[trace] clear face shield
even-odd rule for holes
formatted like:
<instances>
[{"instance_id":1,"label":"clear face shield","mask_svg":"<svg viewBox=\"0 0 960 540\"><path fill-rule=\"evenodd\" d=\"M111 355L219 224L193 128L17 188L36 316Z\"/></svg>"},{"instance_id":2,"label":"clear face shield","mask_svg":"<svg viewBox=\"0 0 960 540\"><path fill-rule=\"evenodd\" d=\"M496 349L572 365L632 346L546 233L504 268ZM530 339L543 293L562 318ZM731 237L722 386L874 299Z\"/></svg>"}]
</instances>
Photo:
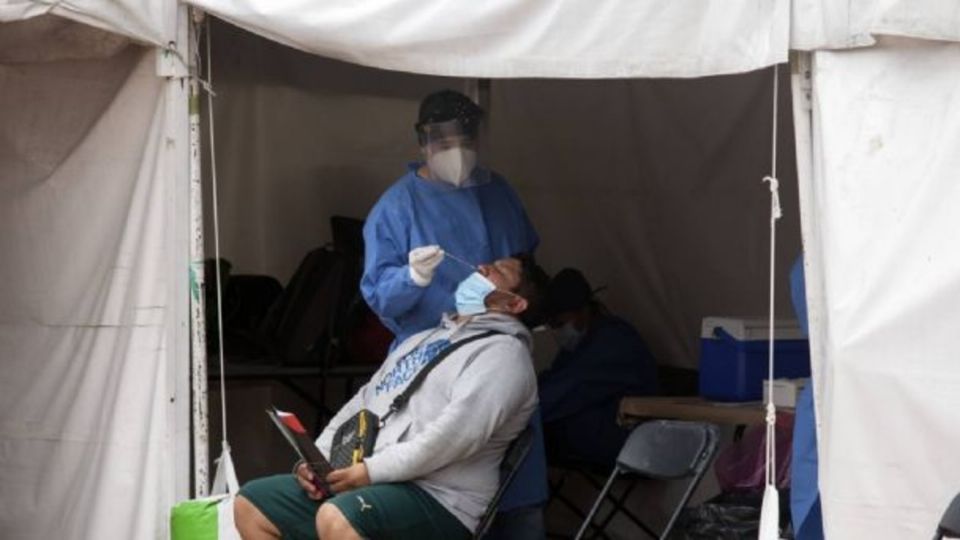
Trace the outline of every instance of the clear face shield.
<instances>
[{"instance_id":1,"label":"clear face shield","mask_svg":"<svg viewBox=\"0 0 960 540\"><path fill-rule=\"evenodd\" d=\"M474 183L480 180L477 173L478 153L478 122L474 122L472 126L466 125L458 119L448 121L423 125L420 129L420 141L430 174L431 179L443 181L458 187L470 181Z\"/></svg>"}]
</instances>

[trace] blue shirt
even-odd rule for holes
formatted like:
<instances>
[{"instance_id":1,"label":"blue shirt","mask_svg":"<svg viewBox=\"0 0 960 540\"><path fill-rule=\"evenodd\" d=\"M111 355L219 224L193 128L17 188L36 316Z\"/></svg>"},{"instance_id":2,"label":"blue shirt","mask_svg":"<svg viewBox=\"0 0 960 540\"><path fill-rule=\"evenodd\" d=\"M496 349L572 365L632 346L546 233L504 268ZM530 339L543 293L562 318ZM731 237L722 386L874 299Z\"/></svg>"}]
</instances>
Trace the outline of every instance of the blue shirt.
<instances>
[{"instance_id":1,"label":"blue shirt","mask_svg":"<svg viewBox=\"0 0 960 540\"><path fill-rule=\"evenodd\" d=\"M818 461L813 396L813 386L812 382L800 394L796 405L792 453L790 505L796 540L820 540L824 539L820 499L818 487ZM795 261L790 273L791 296L796 314L804 335L808 335L808 323L803 260L802 256Z\"/></svg>"},{"instance_id":2,"label":"blue shirt","mask_svg":"<svg viewBox=\"0 0 960 540\"><path fill-rule=\"evenodd\" d=\"M448 256L438 267L432 281L426 288L416 285L409 276L408 253L414 248L437 244L444 250L475 265L490 262L519 253L531 253L538 247L539 239L517 195L502 177L490 171L480 170L461 188L443 182L428 180L416 175L421 163L411 163L406 174L384 193L371 211L364 226L365 254L364 273L361 280L361 293L372 309L395 335L394 346L415 333L434 327L439 323L443 314L455 310L454 293L458 284L474 270ZM547 500L546 465L539 416L535 414L531 421L534 431L534 444L501 502L500 511L540 504Z\"/></svg>"},{"instance_id":3,"label":"blue shirt","mask_svg":"<svg viewBox=\"0 0 960 540\"><path fill-rule=\"evenodd\" d=\"M543 422L561 458L590 462L603 466L612 466L629 432L620 427L616 421L620 398L629 395L654 395L657 391L656 362L640 335L630 324L616 317L600 316L574 350L559 352L549 370L540 375L538 382Z\"/></svg>"},{"instance_id":4,"label":"blue shirt","mask_svg":"<svg viewBox=\"0 0 960 540\"><path fill-rule=\"evenodd\" d=\"M443 313L454 311L454 293L459 283L474 270L448 256L440 265L428 287L419 287L409 276L408 253L414 248L436 244L451 254L475 264L487 263L522 252L532 253L540 242L518 197L503 178L487 171L480 173L488 180L458 188L444 182L425 180L416 174L419 163L409 165L409 171L383 194L370 213L364 226L365 262L360 291L369 305L396 337L395 345L415 333L437 326Z\"/></svg>"}]
</instances>

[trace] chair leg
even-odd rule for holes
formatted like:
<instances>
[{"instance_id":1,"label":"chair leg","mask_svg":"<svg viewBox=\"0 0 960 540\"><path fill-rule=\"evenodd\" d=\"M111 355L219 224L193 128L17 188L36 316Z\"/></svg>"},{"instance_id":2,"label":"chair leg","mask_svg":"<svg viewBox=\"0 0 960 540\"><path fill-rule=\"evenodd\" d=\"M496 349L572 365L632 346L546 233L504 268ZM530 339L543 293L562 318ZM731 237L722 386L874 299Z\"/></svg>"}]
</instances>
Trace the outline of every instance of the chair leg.
<instances>
[{"instance_id":1,"label":"chair leg","mask_svg":"<svg viewBox=\"0 0 960 540\"><path fill-rule=\"evenodd\" d=\"M702 467L696 474L688 485L683 495L677 504L665 528L659 537L659 538L663 539L667 538L669 534L676 522L681 512L686 506L689 500L704 474L706 470L706 467Z\"/></svg>"},{"instance_id":2,"label":"chair leg","mask_svg":"<svg viewBox=\"0 0 960 540\"><path fill-rule=\"evenodd\" d=\"M574 540L580 540L587 529L605 498L615 480L620 473L619 466L615 467L588 514L577 534Z\"/></svg>"},{"instance_id":3,"label":"chair leg","mask_svg":"<svg viewBox=\"0 0 960 540\"><path fill-rule=\"evenodd\" d=\"M577 470L558 468L559 472L559 480L549 483L550 496L543 511L547 512L554 502L558 503L581 522L587 515L582 511L578 505L564 495L562 491L571 475L575 474ZM547 531L546 538L565 539L569 540L572 537L568 534L563 534ZM585 475L598 490L602 488L602 484L598 485L589 475ZM605 539L609 540L606 535L602 535Z\"/></svg>"},{"instance_id":4,"label":"chair leg","mask_svg":"<svg viewBox=\"0 0 960 540\"><path fill-rule=\"evenodd\" d=\"M639 479L634 478L628 487L623 491L619 497L609 496L608 498L613 505L606 517L603 519L598 527L601 531L606 529L610 522L615 518L617 514L621 513L633 522L637 527L641 529L652 538L658 538L658 534L648 526L638 517L626 507L626 503L630 495L639 483Z\"/></svg>"},{"instance_id":5,"label":"chair leg","mask_svg":"<svg viewBox=\"0 0 960 540\"><path fill-rule=\"evenodd\" d=\"M559 474L560 479L552 483L548 475L548 488L549 494L547 502L544 508L544 512L550 507L554 500L558 499L561 491L566 482L567 472L566 470L561 469Z\"/></svg>"},{"instance_id":6,"label":"chair leg","mask_svg":"<svg viewBox=\"0 0 960 540\"><path fill-rule=\"evenodd\" d=\"M551 486L551 494L547 504L548 506L555 500L559 501L563 506L581 520L585 518L584 512L572 501L563 495L562 490L566 483L571 472L567 470L563 470L560 480L555 485Z\"/></svg>"},{"instance_id":7,"label":"chair leg","mask_svg":"<svg viewBox=\"0 0 960 540\"><path fill-rule=\"evenodd\" d=\"M599 520L599 524L594 527L601 532L606 528L620 510L625 496L628 495L630 490L632 490L632 484L628 486L626 492L619 497L616 496L611 493L607 495L606 500L610 502L612 507L610 508L605 517ZM600 510L598 509L598 514L600 514Z\"/></svg>"}]
</instances>

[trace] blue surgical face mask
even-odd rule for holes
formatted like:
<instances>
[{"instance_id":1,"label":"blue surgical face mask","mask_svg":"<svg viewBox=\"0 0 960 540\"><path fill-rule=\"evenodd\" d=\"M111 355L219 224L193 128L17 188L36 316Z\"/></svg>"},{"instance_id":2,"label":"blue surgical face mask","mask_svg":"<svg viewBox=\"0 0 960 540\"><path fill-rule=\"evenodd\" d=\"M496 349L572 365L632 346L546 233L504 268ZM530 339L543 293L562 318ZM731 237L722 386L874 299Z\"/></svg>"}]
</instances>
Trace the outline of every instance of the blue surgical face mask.
<instances>
[{"instance_id":1,"label":"blue surgical face mask","mask_svg":"<svg viewBox=\"0 0 960 540\"><path fill-rule=\"evenodd\" d=\"M496 289L496 286L480 273L474 272L461 282L457 288L455 294L455 303L458 314L463 315L473 315L483 313L487 311L485 303L486 298Z\"/></svg>"}]
</instances>

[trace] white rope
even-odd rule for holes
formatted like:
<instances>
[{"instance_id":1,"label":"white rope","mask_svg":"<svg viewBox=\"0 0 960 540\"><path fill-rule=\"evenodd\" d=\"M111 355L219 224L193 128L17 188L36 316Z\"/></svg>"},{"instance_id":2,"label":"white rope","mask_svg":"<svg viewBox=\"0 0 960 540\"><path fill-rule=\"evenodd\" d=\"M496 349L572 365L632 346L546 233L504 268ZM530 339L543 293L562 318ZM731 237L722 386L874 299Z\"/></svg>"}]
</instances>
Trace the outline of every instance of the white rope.
<instances>
[{"instance_id":1,"label":"white rope","mask_svg":"<svg viewBox=\"0 0 960 540\"><path fill-rule=\"evenodd\" d=\"M765 485L758 534L758 540L777 540L779 536L779 494L776 487L776 435L775 431L776 419L776 409L773 403L775 312L775 286L776 222L782 215L779 198L779 183L776 177L778 106L778 85L779 67L774 67L772 140L771 149L771 174L763 178L763 182L768 183L771 195L770 224L770 264L769 287L768 354L768 380L766 400L766 444Z\"/></svg>"},{"instance_id":2,"label":"white rope","mask_svg":"<svg viewBox=\"0 0 960 540\"><path fill-rule=\"evenodd\" d=\"M775 434L776 410L773 400L774 362L774 347L775 323L774 319L775 307L775 286L776 266L775 262L776 246L776 222L782 215L779 197L779 183L776 177L777 159L778 109L778 66L774 66L772 145L771 153L772 159L770 176L764 177L763 182L768 183L771 195L769 283L768 358L768 384L766 400L766 460L765 477L767 485L774 485L776 481L775 465L776 455Z\"/></svg>"},{"instance_id":3,"label":"white rope","mask_svg":"<svg viewBox=\"0 0 960 540\"><path fill-rule=\"evenodd\" d=\"M222 284L220 265L220 237L218 208L219 204L218 185L215 152L215 139L213 105L214 94L210 89L213 83L212 63L211 58L212 36L209 16L205 17L206 59L206 71L207 77L205 86L207 99L208 125L210 156L210 163L212 190L212 203L214 234L214 245L216 280L216 288L218 327L218 348L219 352L222 435L224 449L228 450L226 393L225 382L225 360L223 331Z\"/></svg>"}]
</instances>

